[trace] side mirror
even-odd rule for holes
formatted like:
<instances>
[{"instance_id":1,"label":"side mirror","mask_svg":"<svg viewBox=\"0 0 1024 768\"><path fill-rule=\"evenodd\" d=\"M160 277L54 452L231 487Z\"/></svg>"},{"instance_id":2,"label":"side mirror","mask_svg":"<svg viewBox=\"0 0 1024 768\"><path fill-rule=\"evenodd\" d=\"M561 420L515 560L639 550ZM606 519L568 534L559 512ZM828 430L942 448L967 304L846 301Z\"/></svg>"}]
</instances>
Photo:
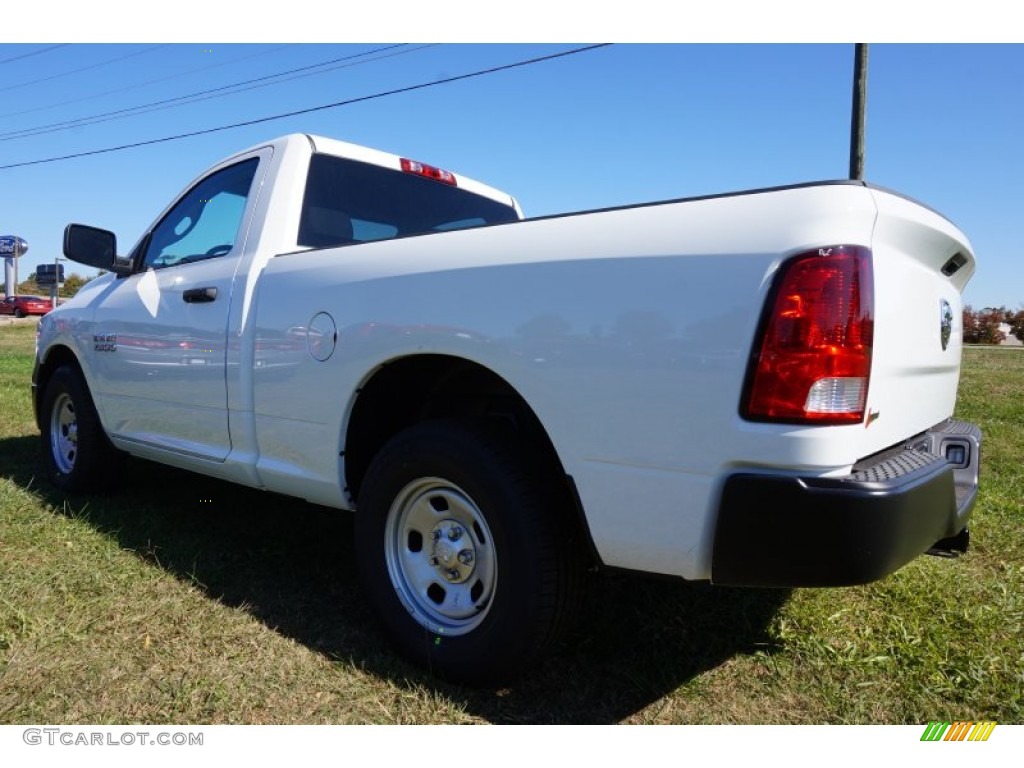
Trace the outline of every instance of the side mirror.
<instances>
[{"instance_id":1,"label":"side mirror","mask_svg":"<svg viewBox=\"0 0 1024 768\"><path fill-rule=\"evenodd\" d=\"M131 260L116 257L116 237L112 232L80 224L69 224L64 231L63 252L67 258L79 263L114 272L118 277L131 273Z\"/></svg>"}]
</instances>

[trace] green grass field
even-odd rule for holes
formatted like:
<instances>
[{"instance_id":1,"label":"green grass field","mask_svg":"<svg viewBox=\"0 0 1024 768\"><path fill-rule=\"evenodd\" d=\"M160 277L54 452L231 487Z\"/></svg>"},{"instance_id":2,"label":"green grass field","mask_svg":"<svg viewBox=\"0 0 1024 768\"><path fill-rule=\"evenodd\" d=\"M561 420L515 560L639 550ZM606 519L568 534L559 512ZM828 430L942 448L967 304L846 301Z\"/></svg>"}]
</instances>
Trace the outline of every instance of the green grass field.
<instances>
[{"instance_id":1,"label":"green grass field","mask_svg":"<svg viewBox=\"0 0 1024 768\"><path fill-rule=\"evenodd\" d=\"M108 498L64 499L38 478L38 435L29 409L34 325L0 326L0 723L923 723L940 718L1024 723L1024 470L1024 352L1001 349L966 349L958 417L979 423L985 433L982 491L972 525L972 551L957 561L921 558L877 584L856 588L812 590L739 590L615 575L594 577L579 629L567 646L511 688L480 691L443 684L394 657L370 615L355 579L349 517L341 513L141 462L127 462L125 487Z\"/></svg>"}]
</instances>

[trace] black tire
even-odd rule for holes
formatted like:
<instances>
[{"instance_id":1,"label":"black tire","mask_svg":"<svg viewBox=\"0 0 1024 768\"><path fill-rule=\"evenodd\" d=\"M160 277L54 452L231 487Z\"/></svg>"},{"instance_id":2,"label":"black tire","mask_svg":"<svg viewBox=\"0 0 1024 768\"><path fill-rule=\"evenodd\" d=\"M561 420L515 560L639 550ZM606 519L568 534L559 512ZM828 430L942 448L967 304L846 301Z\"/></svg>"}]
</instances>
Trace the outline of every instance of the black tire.
<instances>
[{"instance_id":1,"label":"black tire","mask_svg":"<svg viewBox=\"0 0 1024 768\"><path fill-rule=\"evenodd\" d=\"M355 527L356 556L362 582L370 602L401 652L443 678L473 685L497 684L512 678L550 649L570 626L580 600L583 571L579 550L557 505L559 495L544 491L550 487L531 467L512 434L478 422L438 421L416 425L392 439L373 460L361 488Z\"/></svg>"},{"instance_id":2,"label":"black tire","mask_svg":"<svg viewBox=\"0 0 1024 768\"><path fill-rule=\"evenodd\" d=\"M27 314L19 307L15 307L14 312L14 316L17 318L24 318Z\"/></svg>"},{"instance_id":3,"label":"black tire","mask_svg":"<svg viewBox=\"0 0 1024 768\"><path fill-rule=\"evenodd\" d=\"M63 492L74 493L98 492L108 489L116 478L120 454L110 443L104 432L86 383L78 367L65 365L57 369L49 379L42 397L41 416L41 430L43 462L46 474L51 483Z\"/></svg>"}]
</instances>

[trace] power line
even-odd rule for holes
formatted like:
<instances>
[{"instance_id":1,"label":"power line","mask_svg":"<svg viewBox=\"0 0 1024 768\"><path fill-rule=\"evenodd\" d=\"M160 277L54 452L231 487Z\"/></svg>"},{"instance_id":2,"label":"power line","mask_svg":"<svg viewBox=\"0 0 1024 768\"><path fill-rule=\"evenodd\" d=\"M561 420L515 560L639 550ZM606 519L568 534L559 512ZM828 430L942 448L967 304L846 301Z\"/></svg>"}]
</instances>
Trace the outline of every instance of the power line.
<instances>
[{"instance_id":1,"label":"power line","mask_svg":"<svg viewBox=\"0 0 1024 768\"><path fill-rule=\"evenodd\" d=\"M37 50L22 54L6 59L0 61L0 65L6 64L26 58L46 53L59 48L64 47L69 44L56 44L58 45L53 45Z\"/></svg>"},{"instance_id":2,"label":"power line","mask_svg":"<svg viewBox=\"0 0 1024 768\"><path fill-rule=\"evenodd\" d=\"M260 51L243 56L172 74L123 87L102 92L84 95L74 99L67 99L47 105L26 109L18 109L18 117L37 112L62 107L82 101L90 101L95 99L145 87L170 80L226 66L251 59L265 56L295 46L295 44L285 44L266 50Z\"/></svg>"},{"instance_id":3,"label":"power line","mask_svg":"<svg viewBox=\"0 0 1024 768\"><path fill-rule=\"evenodd\" d=\"M582 53L605 47L611 44L606 43L586 46L544 56L529 59L436 80L318 106L201 130L154 139L66 155L16 163L0 165L1 170L55 162L169 142L263 123L369 101L496 73Z\"/></svg>"},{"instance_id":4,"label":"power line","mask_svg":"<svg viewBox=\"0 0 1024 768\"><path fill-rule=\"evenodd\" d=\"M0 141L5 141L48 133L116 119L120 116L134 116L125 113L145 114L159 109L148 109L162 105L167 105L177 101L193 103L187 100L201 101L201 98L194 98L265 80L271 79L345 60L371 55L378 52L400 47L400 45L392 45L370 51L330 60L313 65L215 88L123 109L30 128L13 131L0 135ZM240 88L239 93L249 88Z\"/></svg>"},{"instance_id":5,"label":"power line","mask_svg":"<svg viewBox=\"0 0 1024 768\"><path fill-rule=\"evenodd\" d=\"M42 83L76 74L130 58L148 53L167 46L169 44L162 44L151 46L140 51L135 51L131 53L91 65L25 82L0 88L0 92L12 90Z\"/></svg>"},{"instance_id":6,"label":"power line","mask_svg":"<svg viewBox=\"0 0 1024 768\"><path fill-rule=\"evenodd\" d=\"M131 117L206 100L279 84L287 81L316 75L382 59L414 52L437 44L424 45L371 58L367 57L405 47L403 44L387 46L356 54L352 54L311 65L172 98L112 111L30 128L21 129L0 134L0 142L22 139L94 124ZM308 70L326 67L332 64L338 64L315 73ZM352 59L364 59L353 63ZM278 82L264 82L275 79Z\"/></svg>"}]
</instances>

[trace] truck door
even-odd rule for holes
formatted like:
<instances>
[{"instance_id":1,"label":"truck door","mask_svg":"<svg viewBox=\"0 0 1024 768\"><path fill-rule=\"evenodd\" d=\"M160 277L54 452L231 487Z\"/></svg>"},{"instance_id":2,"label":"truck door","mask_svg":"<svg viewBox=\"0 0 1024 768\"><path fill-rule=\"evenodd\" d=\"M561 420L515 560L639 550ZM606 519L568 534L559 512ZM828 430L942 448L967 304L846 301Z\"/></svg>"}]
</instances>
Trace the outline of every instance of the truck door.
<instances>
[{"instance_id":1,"label":"truck door","mask_svg":"<svg viewBox=\"0 0 1024 768\"><path fill-rule=\"evenodd\" d=\"M245 238L254 205L250 192L260 163L259 155L215 169L186 192L139 243L134 254L135 272L114 282L97 307L91 349L99 404L109 429L122 439L204 458L223 460L231 449L226 392L226 345L232 281L245 248Z\"/></svg>"}]
</instances>

